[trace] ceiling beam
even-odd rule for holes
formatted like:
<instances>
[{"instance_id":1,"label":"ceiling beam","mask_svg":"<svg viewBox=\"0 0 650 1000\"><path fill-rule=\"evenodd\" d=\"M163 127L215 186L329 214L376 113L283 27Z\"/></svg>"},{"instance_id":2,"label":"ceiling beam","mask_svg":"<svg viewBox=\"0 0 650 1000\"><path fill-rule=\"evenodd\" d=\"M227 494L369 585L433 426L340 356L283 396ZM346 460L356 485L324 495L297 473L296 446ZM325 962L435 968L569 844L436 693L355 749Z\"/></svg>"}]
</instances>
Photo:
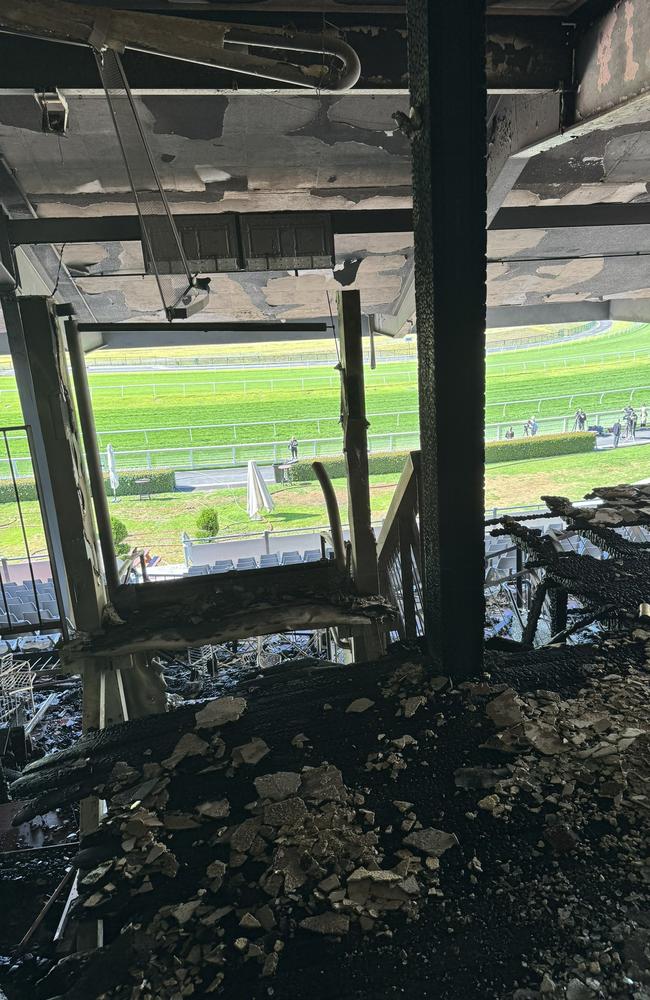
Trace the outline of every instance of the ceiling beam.
<instances>
[{"instance_id":1,"label":"ceiling beam","mask_svg":"<svg viewBox=\"0 0 650 1000\"><path fill-rule=\"evenodd\" d=\"M490 231L517 230L539 230L589 228L620 226L650 225L650 202L624 204L620 203L604 203L581 205L532 206L501 208L490 226Z\"/></svg>"},{"instance_id":2,"label":"ceiling beam","mask_svg":"<svg viewBox=\"0 0 650 1000\"><path fill-rule=\"evenodd\" d=\"M535 93L561 90L571 85L573 58L573 28L557 17L489 17L486 44L486 65L489 92L494 93ZM11 34L0 34L0 89L38 88L47 89L95 90L101 87L91 50L81 45L66 45L64 49L59 42ZM351 17L334 18L332 25L336 35L354 49L361 61L362 73L356 90L360 92L408 91L408 77L405 22L403 16L371 15ZM126 74L132 90L233 90L245 88L262 91L283 89L302 94L302 89L273 81L243 76L232 71L127 49L123 58ZM240 12L235 16L225 14L220 19L304 31L321 31L322 18L307 12L292 15L290 21L283 14Z\"/></svg>"},{"instance_id":3,"label":"ceiling beam","mask_svg":"<svg viewBox=\"0 0 650 1000\"><path fill-rule=\"evenodd\" d=\"M8 236L13 245L33 245L47 243L68 243L140 241L141 233L138 216L120 216L88 217L33 218L13 219L8 221ZM377 234L397 232L411 232L413 227L412 211L408 209L375 209L371 210L340 210L320 213L306 212L254 213L257 220L267 216L271 219L281 218L285 221L299 223L304 218L312 219L317 216L328 216L334 235ZM233 215L245 217L246 213L214 213L215 223ZM178 215L176 219L189 224L194 217L190 215ZM201 215L195 217L204 224L209 216Z\"/></svg>"}]
</instances>

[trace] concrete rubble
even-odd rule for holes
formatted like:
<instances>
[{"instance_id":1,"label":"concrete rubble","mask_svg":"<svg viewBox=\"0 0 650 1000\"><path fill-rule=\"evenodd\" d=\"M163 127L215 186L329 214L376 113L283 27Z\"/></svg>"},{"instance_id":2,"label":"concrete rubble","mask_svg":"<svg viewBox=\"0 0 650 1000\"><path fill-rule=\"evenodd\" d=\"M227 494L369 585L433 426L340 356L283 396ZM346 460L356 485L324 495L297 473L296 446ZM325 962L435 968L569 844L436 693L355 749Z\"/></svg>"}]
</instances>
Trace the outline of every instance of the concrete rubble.
<instances>
[{"instance_id":1,"label":"concrete rubble","mask_svg":"<svg viewBox=\"0 0 650 1000\"><path fill-rule=\"evenodd\" d=\"M647 999L650 971L642 958L650 938L642 913L648 898L650 838L646 831L649 807L650 633L642 630L575 650L573 674L556 685L558 650L527 655L513 673L496 655L487 661L485 676L455 687L418 659L402 660L363 680L336 692L330 681L289 727L261 714L256 699L230 697L173 712L136 746L123 740L120 751L86 751L97 775L95 789L110 809L99 835L82 845L83 864L73 916L77 922L91 915L120 930L107 944L110 972L90 958L80 959L77 988L68 986L69 962L52 965L42 995L76 1000L91 982L101 1000L175 1000L188 996L295 997L297 967L316 962L326 978L342 961L351 976L354 963L374 954L385 978L401 953L425 972L435 953L478 933L496 942L525 928L509 983L480 995L506 1000ZM599 894L618 887L603 907L588 887L593 882ZM452 997L444 988L415 995Z\"/></svg>"}]
</instances>

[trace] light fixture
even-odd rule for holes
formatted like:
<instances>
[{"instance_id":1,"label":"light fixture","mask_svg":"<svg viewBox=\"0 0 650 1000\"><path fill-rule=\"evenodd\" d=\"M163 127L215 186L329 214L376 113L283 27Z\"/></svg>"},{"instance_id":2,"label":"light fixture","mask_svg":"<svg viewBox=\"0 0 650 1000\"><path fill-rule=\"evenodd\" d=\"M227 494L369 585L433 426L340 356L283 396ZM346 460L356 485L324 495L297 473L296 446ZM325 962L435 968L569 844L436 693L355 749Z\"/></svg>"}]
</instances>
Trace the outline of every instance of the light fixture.
<instances>
[{"instance_id":1,"label":"light fixture","mask_svg":"<svg viewBox=\"0 0 650 1000\"><path fill-rule=\"evenodd\" d=\"M57 88L51 91L35 92L35 99L41 110L42 118L41 128L43 132L64 135L67 129L69 111L67 101Z\"/></svg>"}]
</instances>

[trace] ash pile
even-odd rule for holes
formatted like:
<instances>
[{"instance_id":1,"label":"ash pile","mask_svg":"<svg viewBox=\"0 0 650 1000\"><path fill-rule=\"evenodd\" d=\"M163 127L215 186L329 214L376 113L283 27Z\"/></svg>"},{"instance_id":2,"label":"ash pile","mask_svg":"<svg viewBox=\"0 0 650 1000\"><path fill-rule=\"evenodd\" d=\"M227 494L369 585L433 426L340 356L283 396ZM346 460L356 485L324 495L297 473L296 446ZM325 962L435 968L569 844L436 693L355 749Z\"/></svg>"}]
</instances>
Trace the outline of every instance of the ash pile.
<instances>
[{"instance_id":1,"label":"ash pile","mask_svg":"<svg viewBox=\"0 0 650 1000\"><path fill-rule=\"evenodd\" d=\"M12 788L26 818L50 803L93 793L107 800L108 814L97 833L83 840L78 858L77 892L69 931L101 918L105 948L48 958L48 970L30 992L38 997L174 1000L184 997L268 998L391 997L402 994L436 1000L650 998L649 841L649 633L639 630L588 646L487 654L486 676L456 687L421 660L396 660L345 669L323 666L272 672L260 682L219 699L87 735L73 748L32 765ZM8 997L19 996L20 969L5 987Z\"/></svg>"}]
</instances>

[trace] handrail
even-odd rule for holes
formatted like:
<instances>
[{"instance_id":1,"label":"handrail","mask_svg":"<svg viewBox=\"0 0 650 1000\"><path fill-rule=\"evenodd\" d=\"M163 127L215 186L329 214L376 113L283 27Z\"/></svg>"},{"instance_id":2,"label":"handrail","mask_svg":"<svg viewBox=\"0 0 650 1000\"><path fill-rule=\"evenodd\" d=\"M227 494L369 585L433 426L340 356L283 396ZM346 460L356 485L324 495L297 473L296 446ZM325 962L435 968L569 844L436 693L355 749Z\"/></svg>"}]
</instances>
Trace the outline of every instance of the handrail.
<instances>
[{"instance_id":1,"label":"handrail","mask_svg":"<svg viewBox=\"0 0 650 1000\"><path fill-rule=\"evenodd\" d=\"M407 459L389 506L377 541L377 553L379 558L394 528L401 509L406 499L410 503L412 499L410 492L413 488L416 477L419 471L420 452L411 452Z\"/></svg>"},{"instance_id":2,"label":"handrail","mask_svg":"<svg viewBox=\"0 0 650 1000\"><path fill-rule=\"evenodd\" d=\"M377 542L377 549L380 592L396 606L398 613L398 630L401 638L407 641L415 640L422 631L422 603L421 580L422 564L418 512L420 488L420 452L414 450L409 456L392 499Z\"/></svg>"}]
</instances>

